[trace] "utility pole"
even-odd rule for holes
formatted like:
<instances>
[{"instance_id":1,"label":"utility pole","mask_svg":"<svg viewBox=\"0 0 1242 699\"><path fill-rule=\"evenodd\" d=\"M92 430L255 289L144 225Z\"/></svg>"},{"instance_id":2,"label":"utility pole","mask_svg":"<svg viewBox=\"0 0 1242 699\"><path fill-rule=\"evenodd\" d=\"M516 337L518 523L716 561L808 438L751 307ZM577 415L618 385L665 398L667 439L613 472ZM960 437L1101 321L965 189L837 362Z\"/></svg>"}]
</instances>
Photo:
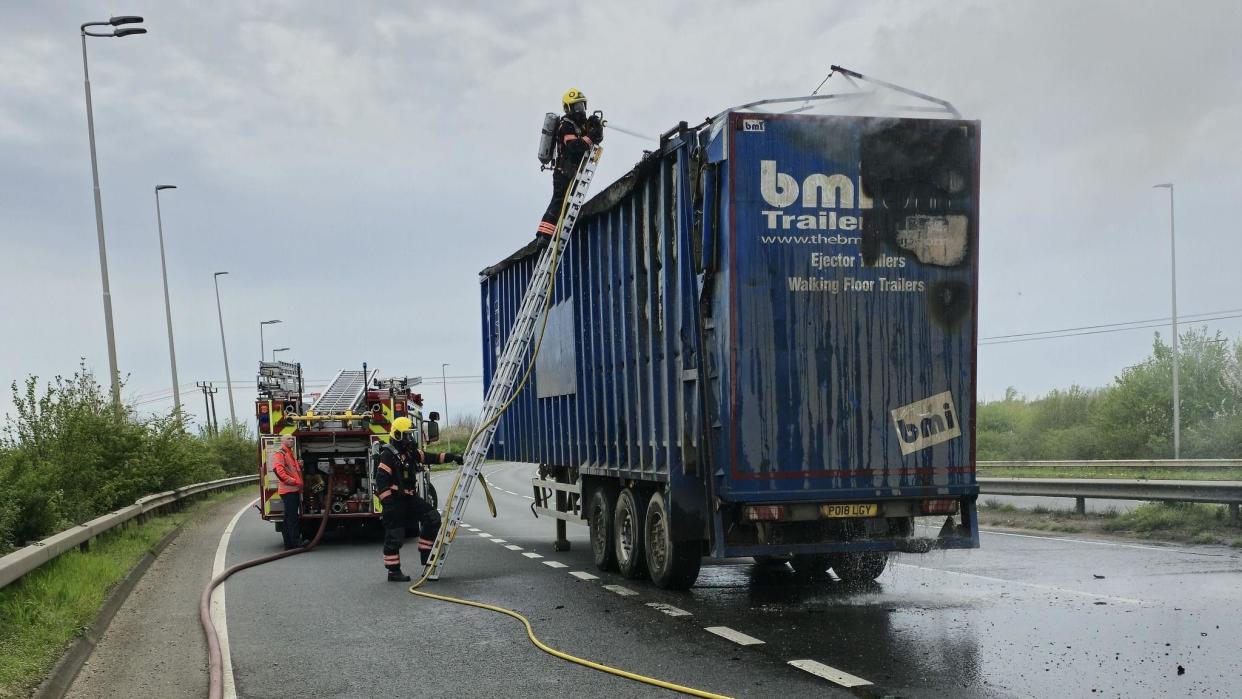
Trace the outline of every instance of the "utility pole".
<instances>
[{"instance_id":1,"label":"utility pole","mask_svg":"<svg viewBox=\"0 0 1242 699\"><path fill-rule=\"evenodd\" d=\"M196 382L196 387L199 388L203 396L205 408L205 417L207 432L209 436L213 434L211 407L208 395L208 389L211 385L207 382Z\"/></svg>"},{"instance_id":2,"label":"utility pole","mask_svg":"<svg viewBox=\"0 0 1242 699\"><path fill-rule=\"evenodd\" d=\"M446 363L442 363L442 384L444 404L444 425L447 429L449 425L449 413L447 397L447 385L445 373L445 368L451 364Z\"/></svg>"},{"instance_id":3,"label":"utility pole","mask_svg":"<svg viewBox=\"0 0 1242 699\"><path fill-rule=\"evenodd\" d=\"M219 436L218 418L214 401L214 396L220 390L209 383L208 386L208 393L210 397L211 415L213 427L213 435Z\"/></svg>"}]
</instances>

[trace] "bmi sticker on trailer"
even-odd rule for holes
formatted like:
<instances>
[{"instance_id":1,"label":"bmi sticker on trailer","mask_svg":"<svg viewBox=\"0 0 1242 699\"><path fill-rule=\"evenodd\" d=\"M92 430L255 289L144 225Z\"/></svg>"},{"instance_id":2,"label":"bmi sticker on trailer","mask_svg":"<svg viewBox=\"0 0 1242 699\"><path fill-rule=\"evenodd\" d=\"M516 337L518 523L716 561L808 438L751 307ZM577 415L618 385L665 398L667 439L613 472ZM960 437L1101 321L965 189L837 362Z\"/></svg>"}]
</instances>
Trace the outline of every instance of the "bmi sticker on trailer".
<instances>
[{"instance_id":1,"label":"bmi sticker on trailer","mask_svg":"<svg viewBox=\"0 0 1242 699\"><path fill-rule=\"evenodd\" d=\"M960 425L953 401L951 391L946 391L927 398L892 410L891 414L903 456L957 437L961 435Z\"/></svg>"}]
</instances>

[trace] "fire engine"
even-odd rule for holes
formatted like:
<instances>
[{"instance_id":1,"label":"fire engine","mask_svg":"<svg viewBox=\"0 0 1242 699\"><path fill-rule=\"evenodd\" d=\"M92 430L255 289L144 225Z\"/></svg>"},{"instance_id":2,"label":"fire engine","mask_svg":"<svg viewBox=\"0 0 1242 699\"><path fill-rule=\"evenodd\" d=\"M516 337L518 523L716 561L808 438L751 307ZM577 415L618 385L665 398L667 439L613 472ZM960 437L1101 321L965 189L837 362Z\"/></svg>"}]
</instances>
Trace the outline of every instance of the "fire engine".
<instances>
[{"instance_id":1,"label":"fire engine","mask_svg":"<svg viewBox=\"0 0 1242 699\"><path fill-rule=\"evenodd\" d=\"M425 445L439 440L438 412L432 412L423 421L421 395L411 390L422 382L420 377L382 378L375 369L342 369L318 397L306 392L300 363L262 361L259 365L255 411L258 437L259 511L263 520L273 522L278 533L282 530L283 504L277 492L279 481L269 467L272 454L279 449L282 436L293 435L295 455L303 465L305 486L301 504L302 535L309 539L326 516L331 527L376 528L382 507L374 492L374 476L380 446L387 441L392 420L404 416L412 420L420 443ZM438 507L437 495L425 470L418 482L420 496ZM330 475L333 491L327 513L325 506Z\"/></svg>"}]
</instances>

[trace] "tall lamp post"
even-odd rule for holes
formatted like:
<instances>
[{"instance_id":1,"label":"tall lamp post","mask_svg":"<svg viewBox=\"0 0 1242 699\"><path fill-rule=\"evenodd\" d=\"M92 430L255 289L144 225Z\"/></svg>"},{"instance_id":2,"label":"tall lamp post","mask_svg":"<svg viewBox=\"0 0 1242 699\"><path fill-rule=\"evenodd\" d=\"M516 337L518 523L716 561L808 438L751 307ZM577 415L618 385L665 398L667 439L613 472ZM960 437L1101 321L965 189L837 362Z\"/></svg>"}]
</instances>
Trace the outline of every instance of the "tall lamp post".
<instances>
[{"instance_id":1,"label":"tall lamp post","mask_svg":"<svg viewBox=\"0 0 1242 699\"><path fill-rule=\"evenodd\" d=\"M175 351L166 265L164 240L162 230L162 219L159 194L161 190L176 189L175 185L158 185L154 187L157 212L157 226L160 248L161 264L169 348L173 388L174 407L176 411L180 411L181 403L175 355Z\"/></svg>"},{"instance_id":2,"label":"tall lamp post","mask_svg":"<svg viewBox=\"0 0 1242 699\"><path fill-rule=\"evenodd\" d=\"M451 364L446 363L442 363L442 384L445 408L444 423L446 427L449 425L449 414L447 398L447 385L445 373L445 368Z\"/></svg>"},{"instance_id":3,"label":"tall lamp post","mask_svg":"<svg viewBox=\"0 0 1242 699\"><path fill-rule=\"evenodd\" d=\"M86 45L86 37L122 37L147 33L146 28L115 28L121 25L141 23L143 19L138 16L117 16L105 21L83 23L80 27L81 36L89 142L93 183L93 194L101 274L106 336L109 361L111 392L114 406L119 412L121 405L119 373L117 359L105 240L93 118L93 113ZM86 31L88 27L107 26L113 27L112 31L106 33Z\"/></svg>"},{"instance_id":4,"label":"tall lamp post","mask_svg":"<svg viewBox=\"0 0 1242 699\"><path fill-rule=\"evenodd\" d=\"M228 274L228 271L214 273L213 278L215 285L215 289L218 313L220 331L226 378L227 390L229 399L230 417L231 422L235 424L237 422L234 405L232 385L227 355L227 349L222 318L222 313L219 294L218 281L219 276Z\"/></svg>"},{"instance_id":5,"label":"tall lamp post","mask_svg":"<svg viewBox=\"0 0 1242 699\"><path fill-rule=\"evenodd\" d=\"M261 348L261 354L260 359L263 360L264 356L266 356L263 331L264 326L281 323L282 321L278 319L272 319L274 320L261 321L260 326Z\"/></svg>"},{"instance_id":6,"label":"tall lamp post","mask_svg":"<svg viewBox=\"0 0 1242 699\"><path fill-rule=\"evenodd\" d=\"M290 350L290 347L283 347L279 348L274 348L272 355L272 361L275 362L277 353Z\"/></svg>"},{"instance_id":7,"label":"tall lamp post","mask_svg":"<svg viewBox=\"0 0 1242 699\"><path fill-rule=\"evenodd\" d=\"M1153 188L1166 188L1169 193L1171 263L1172 330L1172 370L1174 459L1180 459L1180 406L1179 383L1179 345L1176 296L1176 258L1175 235L1174 198L1174 186L1171 182L1153 185Z\"/></svg>"}]
</instances>

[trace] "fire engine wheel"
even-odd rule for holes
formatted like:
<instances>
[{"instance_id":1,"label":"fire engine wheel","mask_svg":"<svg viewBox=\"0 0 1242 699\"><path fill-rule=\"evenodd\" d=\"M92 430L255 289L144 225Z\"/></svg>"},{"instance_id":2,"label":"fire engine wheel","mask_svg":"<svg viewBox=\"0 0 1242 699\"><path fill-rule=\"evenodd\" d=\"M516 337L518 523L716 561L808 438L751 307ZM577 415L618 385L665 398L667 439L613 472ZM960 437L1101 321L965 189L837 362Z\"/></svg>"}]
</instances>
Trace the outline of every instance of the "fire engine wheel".
<instances>
[{"instance_id":1,"label":"fire engine wheel","mask_svg":"<svg viewBox=\"0 0 1242 699\"><path fill-rule=\"evenodd\" d=\"M701 561L701 547L698 542L674 541L672 537L672 526L669 508L664 493L657 491L651 497L647 505L644 530L645 561L652 580L658 587L665 589L684 590L692 586L698 577Z\"/></svg>"},{"instance_id":2,"label":"fire engine wheel","mask_svg":"<svg viewBox=\"0 0 1242 699\"><path fill-rule=\"evenodd\" d=\"M614 516L614 547L617 569L624 576L634 579L642 577L646 573L643 546L643 530L644 514L641 502L632 489L627 487L621 491L617 498Z\"/></svg>"},{"instance_id":3,"label":"fire engine wheel","mask_svg":"<svg viewBox=\"0 0 1242 699\"><path fill-rule=\"evenodd\" d=\"M831 562L828 554L799 554L793 556L790 562L795 572L799 577L809 580L827 579L827 571Z\"/></svg>"},{"instance_id":4,"label":"fire engine wheel","mask_svg":"<svg viewBox=\"0 0 1242 699\"><path fill-rule=\"evenodd\" d=\"M605 571L612 570L615 566L613 516L613 500L606 487L596 487L592 492L588 507L588 520L593 562L598 569Z\"/></svg>"},{"instance_id":5,"label":"fire engine wheel","mask_svg":"<svg viewBox=\"0 0 1242 699\"><path fill-rule=\"evenodd\" d=\"M831 567L842 582L868 582L873 581L881 575L885 569L887 561L887 553L882 551L859 551L836 554L831 555Z\"/></svg>"}]
</instances>

